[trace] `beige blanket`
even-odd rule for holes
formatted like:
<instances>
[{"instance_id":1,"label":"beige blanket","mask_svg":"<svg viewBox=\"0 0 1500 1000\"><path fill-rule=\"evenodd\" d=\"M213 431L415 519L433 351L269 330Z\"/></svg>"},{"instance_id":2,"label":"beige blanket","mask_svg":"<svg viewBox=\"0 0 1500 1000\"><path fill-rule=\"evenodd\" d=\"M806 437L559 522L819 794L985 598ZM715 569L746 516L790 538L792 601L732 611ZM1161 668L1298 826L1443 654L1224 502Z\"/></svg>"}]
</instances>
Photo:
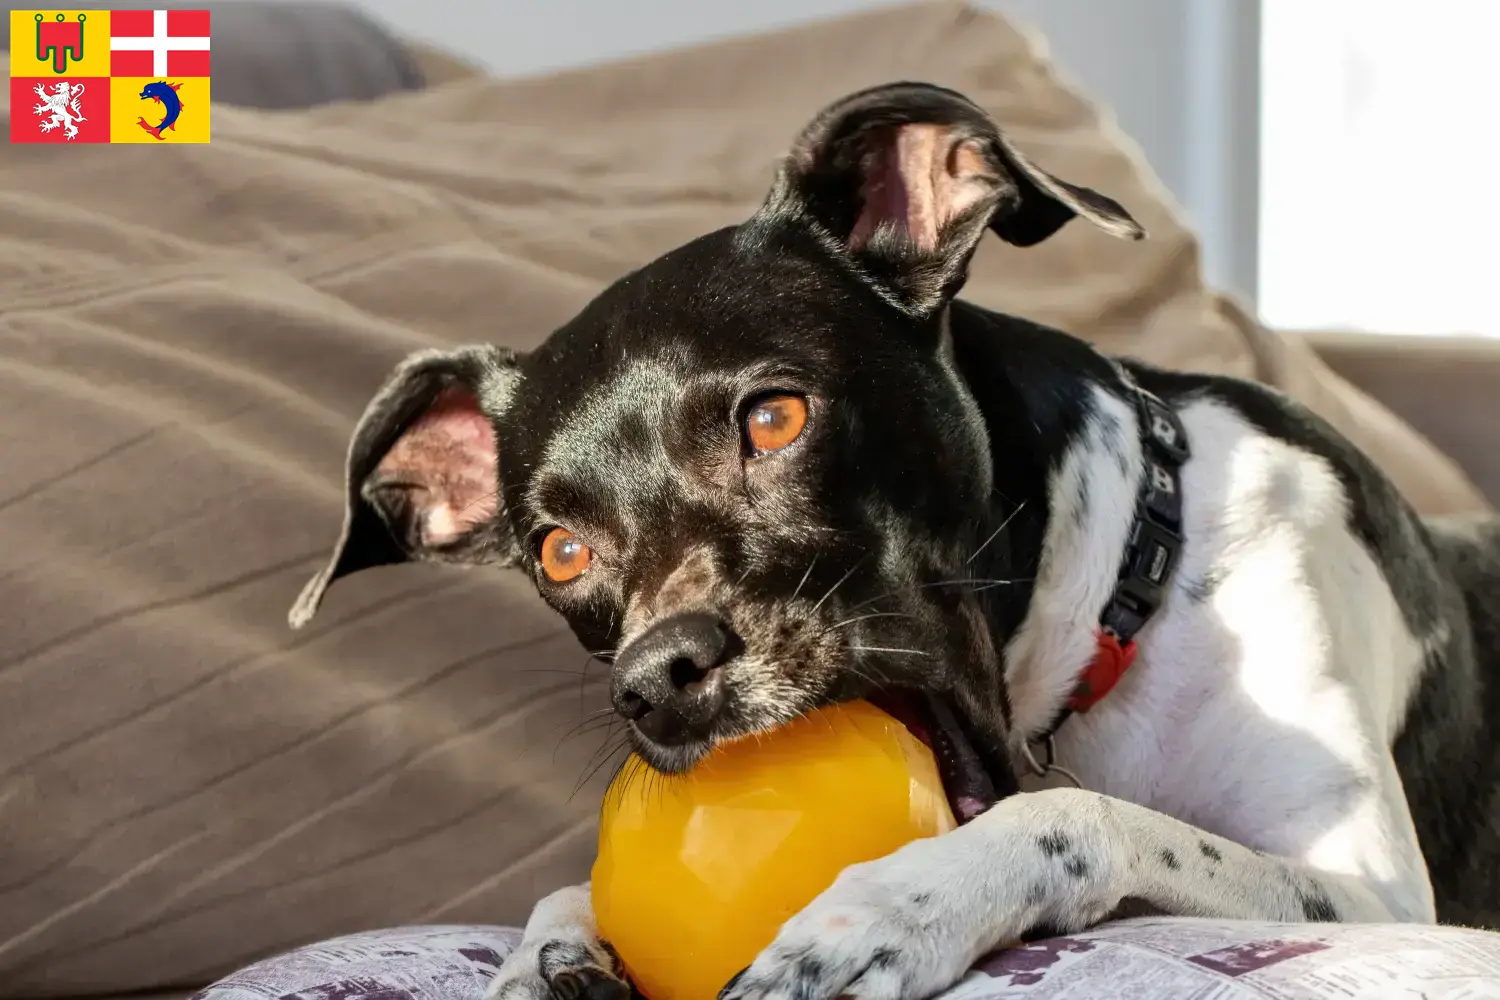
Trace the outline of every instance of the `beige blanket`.
<instances>
[{"instance_id":1,"label":"beige blanket","mask_svg":"<svg viewBox=\"0 0 1500 1000\"><path fill-rule=\"evenodd\" d=\"M0 836L0 997L32 997L189 986L271 950L337 933L406 922L518 922L539 892L587 875L599 779L571 796L604 733L562 739L599 699L598 669L583 683L584 655L518 576L418 568L369 573L341 585L308 632L286 632L285 609L336 533L341 459L352 423L383 374L407 350L476 339L531 346L620 273L697 234L747 217L767 186L775 156L822 103L865 84L913 77L957 86L988 107L1041 166L1118 198L1151 230L1146 244L1117 243L1079 225L1034 251L987 243L966 295L1160 363L1267 378L1311 405L1378 457L1416 504L1430 511L1478 506L1480 499L1455 468L1385 411L1202 286L1197 245L1129 144L1001 19L952 4L926 4L544 80L501 84L479 78L377 102L285 114L216 108L211 146L9 147L0 152Z\"/></svg>"}]
</instances>

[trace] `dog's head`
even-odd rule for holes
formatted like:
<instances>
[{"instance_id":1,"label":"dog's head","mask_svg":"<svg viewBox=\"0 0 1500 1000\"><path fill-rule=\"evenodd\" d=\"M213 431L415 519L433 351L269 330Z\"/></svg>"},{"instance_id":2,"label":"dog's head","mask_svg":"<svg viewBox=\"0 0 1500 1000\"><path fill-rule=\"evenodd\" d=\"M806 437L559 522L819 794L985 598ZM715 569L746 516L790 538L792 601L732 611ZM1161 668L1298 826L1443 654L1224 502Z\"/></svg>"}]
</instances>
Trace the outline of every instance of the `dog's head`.
<instances>
[{"instance_id":1,"label":"dog's head","mask_svg":"<svg viewBox=\"0 0 1500 1000\"><path fill-rule=\"evenodd\" d=\"M644 759L666 772L687 769L716 741L762 730L824 703L896 689L945 695L977 743L1003 746L999 656L984 611L974 554L998 528L992 433L955 363L944 314L986 229L1020 247L1041 242L1077 215L1116 235L1139 236L1140 229L1114 201L1055 178L1025 160L981 110L957 93L927 85L899 84L854 94L820 113L796 139L760 212L744 224L697 239L618 281L533 352L520 356L492 346L419 354L401 365L369 406L350 445L346 527L328 568L310 583L292 614L295 625L307 620L332 580L365 567L408 560L512 565L523 570L589 649L613 654L612 697Z\"/></svg>"}]
</instances>

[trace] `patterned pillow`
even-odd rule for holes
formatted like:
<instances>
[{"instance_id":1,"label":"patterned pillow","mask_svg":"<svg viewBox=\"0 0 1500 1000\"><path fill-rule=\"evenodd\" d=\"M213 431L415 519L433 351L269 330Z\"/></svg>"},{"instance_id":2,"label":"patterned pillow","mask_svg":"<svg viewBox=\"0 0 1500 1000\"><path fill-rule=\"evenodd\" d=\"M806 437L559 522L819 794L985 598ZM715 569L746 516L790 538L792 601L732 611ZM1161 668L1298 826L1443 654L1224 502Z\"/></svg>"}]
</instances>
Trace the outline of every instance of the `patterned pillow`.
<instances>
[{"instance_id":1,"label":"patterned pillow","mask_svg":"<svg viewBox=\"0 0 1500 1000\"><path fill-rule=\"evenodd\" d=\"M263 961L230 975L195 995L191 1000L427 1000L481 1000L487 984L520 939L520 930L480 926L431 926L398 928L357 934L308 946Z\"/></svg>"},{"instance_id":2,"label":"patterned pillow","mask_svg":"<svg viewBox=\"0 0 1500 1000\"><path fill-rule=\"evenodd\" d=\"M1462 929L1399 925L1270 924L1151 918L1119 922L1090 932L1047 940L989 955L939 1000L999 1000L1012 997L1033 1000L1087 996L1148 996L1156 1000L1211 996L1248 1000L1319 1000L1413 996L1468 998L1500 996L1500 935ZM482 1000L487 985L520 938L519 930L482 926L403 927L355 935L306 947L246 968L197 993L191 1000Z\"/></svg>"}]
</instances>

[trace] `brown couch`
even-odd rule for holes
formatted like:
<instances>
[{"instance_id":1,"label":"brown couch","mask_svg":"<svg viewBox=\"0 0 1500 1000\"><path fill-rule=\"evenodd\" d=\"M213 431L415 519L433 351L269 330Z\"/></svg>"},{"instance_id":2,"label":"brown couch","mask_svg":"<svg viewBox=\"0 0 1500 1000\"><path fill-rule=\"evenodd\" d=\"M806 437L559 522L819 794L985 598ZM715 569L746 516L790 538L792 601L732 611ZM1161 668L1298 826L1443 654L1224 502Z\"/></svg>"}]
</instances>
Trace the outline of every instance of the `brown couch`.
<instances>
[{"instance_id":1,"label":"brown couch","mask_svg":"<svg viewBox=\"0 0 1500 1000\"><path fill-rule=\"evenodd\" d=\"M1491 503L1500 503L1500 396L1500 340L1472 336L1426 337L1338 331L1319 331L1300 334L1335 372L1401 417L1459 465Z\"/></svg>"},{"instance_id":2,"label":"brown couch","mask_svg":"<svg viewBox=\"0 0 1500 1000\"><path fill-rule=\"evenodd\" d=\"M927 3L536 80L497 83L435 53L415 49L415 64L444 82L372 101L277 112L219 105L209 147L5 148L0 168L0 608L0 999L185 990L274 949L350 931L403 923L520 921L538 894L588 872L601 735L568 733L601 698L601 675L519 576L423 568L371 572L342 585L308 631L288 632L285 609L330 545L339 518L340 464L352 422L390 365L417 347L484 339L528 347L630 266L754 210L783 144L821 103L866 84L900 77L934 79L971 93L1043 167L1116 196L1152 231L1146 244L1115 243L1079 227L1032 251L987 244L966 294L1156 362L1262 378L1304 401L1373 453L1423 511L1473 510L1500 493L1493 441L1500 354L1485 342L1298 337L1270 332L1202 282L1195 239L1132 145L1101 111L1062 84L1029 40L999 17L955 3Z\"/></svg>"}]
</instances>

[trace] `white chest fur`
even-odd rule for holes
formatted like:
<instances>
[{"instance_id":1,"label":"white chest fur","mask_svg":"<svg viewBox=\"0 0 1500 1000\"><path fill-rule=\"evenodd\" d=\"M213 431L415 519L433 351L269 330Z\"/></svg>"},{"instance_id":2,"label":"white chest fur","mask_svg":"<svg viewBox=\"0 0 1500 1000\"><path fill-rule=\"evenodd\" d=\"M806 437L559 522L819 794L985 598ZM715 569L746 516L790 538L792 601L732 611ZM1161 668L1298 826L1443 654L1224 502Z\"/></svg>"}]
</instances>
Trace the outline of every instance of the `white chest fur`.
<instances>
[{"instance_id":1,"label":"white chest fur","mask_svg":"<svg viewBox=\"0 0 1500 1000\"><path fill-rule=\"evenodd\" d=\"M1423 664L1423 646L1407 629L1382 571L1347 525L1347 496L1326 460L1260 432L1225 404L1203 399L1180 410L1194 454L1182 471L1185 544L1168 599L1139 636L1140 656L1120 684L1090 712L1070 718L1057 735L1057 760L1078 775L1085 787L1146 806L1252 847L1388 886L1393 910L1420 917L1432 911L1431 891L1390 749ZM1141 454L1132 409L1101 390L1098 425L1089 428L1050 484L1051 516L1032 609L1005 653L1017 728L1040 729L1055 713L1092 651L1098 615L1113 588L1113 574L1134 509ZM1116 434L1106 425L1117 419L1125 424L1125 460Z\"/></svg>"}]
</instances>

